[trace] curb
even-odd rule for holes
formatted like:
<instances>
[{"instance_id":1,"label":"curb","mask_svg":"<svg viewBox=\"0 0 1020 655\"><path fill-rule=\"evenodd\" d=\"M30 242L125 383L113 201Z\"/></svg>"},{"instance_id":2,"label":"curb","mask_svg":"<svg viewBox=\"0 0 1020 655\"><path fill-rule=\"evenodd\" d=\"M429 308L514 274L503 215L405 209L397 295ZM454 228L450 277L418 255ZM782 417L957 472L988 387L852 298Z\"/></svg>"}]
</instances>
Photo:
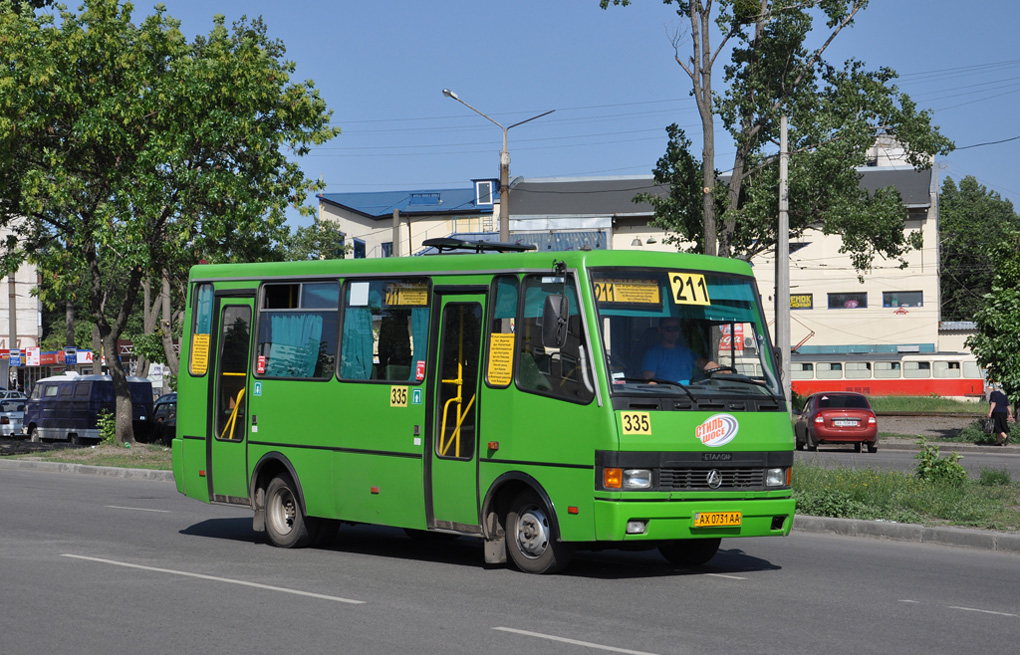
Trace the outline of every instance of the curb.
<instances>
[{"instance_id":1,"label":"curb","mask_svg":"<svg viewBox=\"0 0 1020 655\"><path fill-rule=\"evenodd\" d=\"M929 527L913 524L903 524L887 521L870 521L851 519L795 515L793 529L799 532L816 533L828 533L844 536L871 538L972 548L1020 554L1020 533L1006 533L981 530L950 527Z\"/></svg>"},{"instance_id":2,"label":"curb","mask_svg":"<svg viewBox=\"0 0 1020 655\"><path fill-rule=\"evenodd\" d=\"M76 464L27 460L9 460L3 457L0 461L0 470L11 469L32 470L50 472L83 474L104 477L131 479L141 479L165 482L175 482L172 471L159 470L106 467Z\"/></svg>"}]
</instances>

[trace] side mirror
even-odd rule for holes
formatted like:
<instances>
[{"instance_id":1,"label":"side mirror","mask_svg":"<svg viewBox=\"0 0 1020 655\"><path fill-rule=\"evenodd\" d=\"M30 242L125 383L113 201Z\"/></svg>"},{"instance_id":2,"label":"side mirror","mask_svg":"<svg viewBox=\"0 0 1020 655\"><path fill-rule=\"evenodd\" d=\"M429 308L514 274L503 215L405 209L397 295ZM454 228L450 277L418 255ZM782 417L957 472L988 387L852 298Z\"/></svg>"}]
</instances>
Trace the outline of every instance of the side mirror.
<instances>
[{"instance_id":1,"label":"side mirror","mask_svg":"<svg viewBox=\"0 0 1020 655\"><path fill-rule=\"evenodd\" d=\"M566 295L550 295L546 297L543 311L542 334L543 347L561 349L566 342L568 323L568 315L569 309Z\"/></svg>"}]
</instances>

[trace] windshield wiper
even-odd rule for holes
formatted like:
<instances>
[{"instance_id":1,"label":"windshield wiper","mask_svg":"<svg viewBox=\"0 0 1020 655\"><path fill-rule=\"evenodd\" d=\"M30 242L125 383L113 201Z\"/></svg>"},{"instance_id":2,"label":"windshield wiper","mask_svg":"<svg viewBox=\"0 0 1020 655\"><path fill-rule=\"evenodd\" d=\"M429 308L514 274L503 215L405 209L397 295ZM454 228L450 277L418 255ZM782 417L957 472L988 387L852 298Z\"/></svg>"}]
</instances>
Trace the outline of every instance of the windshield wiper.
<instances>
[{"instance_id":1,"label":"windshield wiper","mask_svg":"<svg viewBox=\"0 0 1020 655\"><path fill-rule=\"evenodd\" d=\"M769 385L762 380L758 380L754 378L747 376L736 374L734 375L728 375L724 377L716 378L717 381L722 382L740 382L754 385L763 388L772 400L778 404L782 404L777 396L773 392Z\"/></svg>"},{"instance_id":2,"label":"windshield wiper","mask_svg":"<svg viewBox=\"0 0 1020 655\"><path fill-rule=\"evenodd\" d=\"M698 402L695 397L689 389L684 385L678 382L659 378L646 378L626 377L615 377L614 380L622 380L626 382L633 382L658 385L668 385L672 387L680 388L690 399L697 407Z\"/></svg>"}]
</instances>

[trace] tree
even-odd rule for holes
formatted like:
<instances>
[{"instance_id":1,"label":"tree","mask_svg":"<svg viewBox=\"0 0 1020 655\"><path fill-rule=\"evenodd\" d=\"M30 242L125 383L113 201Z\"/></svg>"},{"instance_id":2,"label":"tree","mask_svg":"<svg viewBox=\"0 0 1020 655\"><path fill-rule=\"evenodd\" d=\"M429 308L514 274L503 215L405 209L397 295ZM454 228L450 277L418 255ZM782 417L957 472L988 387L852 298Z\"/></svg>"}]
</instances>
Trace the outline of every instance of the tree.
<instances>
[{"instance_id":1,"label":"tree","mask_svg":"<svg viewBox=\"0 0 1020 655\"><path fill-rule=\"evenodd\" d=\"M52 281L52 293L69 296L72 286L87 298L89 317L98 329L116 391L117 439L132 441L130 394L116 348L146 278L175 279L201 256L212 261L259 260L274 257L274 243L286 235L285 210L291 204L307 215L314 210L302 204L306 193L322 186L307 179L288 154L299 156L340 132L329 124L330 114L311 82L291 83L294 63L284 60L284 44L268 38L263 21L243 19L226 29L222 15L214 17L212 31L189 44L163 7L137 25L131 21L132 5L111 0L86 0L78 14L61 8L59 19L1 0L0 37L6 64L0 71L0 224L14 231L2 249L4 270L12 270L27 258L41 263L59 255L62 275Z\"/></svg>"},{"instance_id":2,"label":"tree","mask_svg":"<svg viewBox=\"0 0 1020 655\"><path fill-rule=\"evenodd\" d=\"M283 259L293 261L343 258L350 251L351 247L345 244L345 236L336 222L316 220L312 225L298 228L282 243L282 251Z\"/></svg>"},{"instance_id":3,"label":"tree","mask_svg":"<svg viewBox=\"0 0 1020 655\"><path fill-rule=\"evenodd\" d=\"M989 191L972 176L965 176L958 187L950 177L943 182L940 199L939 231L940 235L941 320L971 320L977 311L984 306L984 296L991 292L995 263L992 253L1004 230L1020 229L1020 218L1009 201L1001 198L998 193Z\"/></svg>"},{"instance_id":4,"label":"tree","mask_svg":"<svg viewBox=\"0 0 1020 655\"><path fill-rule=\"evenodd\" d=\"M679 31L672 37L676 62L690 79L702 125L702 154L699 172L701 234L690 230L689 221L679 223L660 217L677 232L679 239L704 243L704 253L747 258L774 247L776 240L775 217L778 211L778 149L780 116L789 115L790 173L789 195L791 238L811 228L843 236L843 248L859 271L869 268L876 255L900 259L911 248L920 246L919 235L904 235L905 210L892 189L870 196L859 188L855 167L865 165L867 151L879 137L892 137L906 148L910 163L920 169L930 167L933 155L947 153L953 146L930 123L930 117L892 84L896 74L885 67L869 73L860 61L848 60L840 70L821 59L828 46L867 4L867 0L705 0L678 2L677 14L690 25L691 56L681 55L682 36ZM718 117L736 145L733 166L724 180L716 173L714 120ZM718 94L712 89L718 57L728 51L731 59L724 67L725 90ZM816 18L825 22L827 34L815 50L806 47ZM600 0L601 6L629 4L630 0ZM717 33L721 40L713 50L711 37ZM668 152L683 144L671 140ZM721 206L716 197L726 194Z\"/></svg>"},{"instance_id":5,"label":"tree","mask_svg":"<svg viewBox=\"0 0 1020 655\"><path fill-rule=\"evenodd\" d=\"M1014 404L1020 392L1020 228L1008 227L1000 231L989 253L994 266L990 292L984 295L982 308L975 312L974 319L977 324L977 333L967 339L966 344L975 354L979 365L987 367L989 381L1001 383L1004 391Z\"/></svg>"}]
</instances>

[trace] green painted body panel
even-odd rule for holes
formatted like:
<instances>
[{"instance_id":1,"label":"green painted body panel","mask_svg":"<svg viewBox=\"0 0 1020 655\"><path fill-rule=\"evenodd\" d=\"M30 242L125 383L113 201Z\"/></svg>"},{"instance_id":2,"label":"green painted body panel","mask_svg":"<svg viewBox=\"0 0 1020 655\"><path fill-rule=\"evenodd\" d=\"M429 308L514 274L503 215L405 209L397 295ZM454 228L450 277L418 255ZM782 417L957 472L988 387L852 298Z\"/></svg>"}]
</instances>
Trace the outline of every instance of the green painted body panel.
<instances>
[{"instance_id":1,"label":"green painted body panel","mask_svg":"<svg viewBox=\"0 0 1020 655\"><path fill-rule=\"evenodd\" d=\"M194 283L213 282L217 290L256 289L262 281L308 278L346 280L358 276L432 275L432 286L475 286L467 300L481 299L487 311L493 302L476 288L489 286L495 273L549 272L559 259L577 276L588 339L595 356L588 357L597 394L589 403L578 403L519 390L514 383L506 388L492 388L484 381L485 355L477 399L477 444L472 460L437 460L428 420L437 413L428 377L436 375L434 344L430 340L426 379L401 385L387 383L262 379L249 372L249 419L257 417L257 428L239 445L246 457L232 460L235 478L249 485L262 458L285 460L296 474L308 516L420 529L435 527L435 521L480 528L483 499L498 492L506 479L525 480L549 499L563 541L600 542L715 537L788 535L795 509L790 490L699 492L597 492L595 452L791 452L795 443L786 411L731 412L740 425L735 438L716 449L699 441L696 428L716 413L709 411L649 411L649 434L622 434L621 411L614 410L610 374L601 353L601 334L586 267L659 267L677 270L702 270L751 277L751 268L744 262L704 256L624 251L523 253L208 266L192 268L178 387L178 432L173 444L173 468L179 492L209 503L208 483L200 472L208 470L210 373L196 377L189 373ZM694 512L742 511L740 528L692 529ZM393 386L420 391L421 403L391 407ZM626 521L637 518L649 521L646 535L625 535ZM433 300L430 324L438 319L438 300ZM248 489L233 489L246 498ZM784 518L774 530L774 517Z\"/></svg>"}]
</instances>

